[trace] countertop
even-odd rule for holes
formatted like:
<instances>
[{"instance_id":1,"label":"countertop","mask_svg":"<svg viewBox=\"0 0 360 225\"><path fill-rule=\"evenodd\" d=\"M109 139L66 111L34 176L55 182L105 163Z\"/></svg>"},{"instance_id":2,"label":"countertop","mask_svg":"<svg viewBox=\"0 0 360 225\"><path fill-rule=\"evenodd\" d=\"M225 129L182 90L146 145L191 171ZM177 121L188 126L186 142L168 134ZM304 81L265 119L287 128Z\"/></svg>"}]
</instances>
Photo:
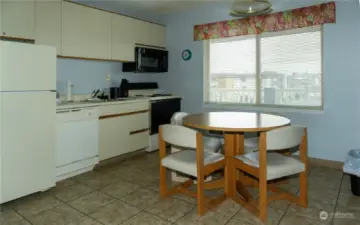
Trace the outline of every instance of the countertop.
<instances>
[{"instance_id":1,"label":"countertop","mask_svg":"<svg viewBox=\"0 0 360 225\"><path fill-rule=\"evenodd\" d=\"M81 108L94 107L106 105L122 104L126 104L140 102L148 102L152 101L169 99L180 98L182 98L178 96L160 96L156 97L135 97L123 98L118 100L110 101L95 101L97 102L85 101L65 102L58 104L56 108L57 110L61 110L77 108Z\"/></svg>"}]
</instances>

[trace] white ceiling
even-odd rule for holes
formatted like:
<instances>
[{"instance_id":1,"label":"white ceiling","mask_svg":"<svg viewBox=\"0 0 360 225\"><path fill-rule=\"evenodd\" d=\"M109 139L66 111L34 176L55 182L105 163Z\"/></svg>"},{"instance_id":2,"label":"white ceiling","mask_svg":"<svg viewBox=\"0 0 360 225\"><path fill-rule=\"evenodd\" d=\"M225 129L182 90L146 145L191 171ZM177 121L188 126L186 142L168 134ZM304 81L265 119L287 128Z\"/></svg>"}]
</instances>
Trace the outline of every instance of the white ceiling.
<instances>
[{"instance_id":1,"label":"white ceiling","mask_svg":"<svg viewBox=\"0 0 360 225\"><path fill-rule=\"evenodd\" d=\"M136 17L154 17L176 12L187 10L194 8L200 7L211 4L216 4L220 7L227 7L230 9L233 0L175 0L73 0L80 2L91 5L108 10L114 11L123 14ZM294 8L294 6L298 7L302 7L331 1L332 0L268 0L272 3L274 11L279 11L281 10ZM336 0L339 1L359 1L357 0Z\"/></svg>"}]
</instances>

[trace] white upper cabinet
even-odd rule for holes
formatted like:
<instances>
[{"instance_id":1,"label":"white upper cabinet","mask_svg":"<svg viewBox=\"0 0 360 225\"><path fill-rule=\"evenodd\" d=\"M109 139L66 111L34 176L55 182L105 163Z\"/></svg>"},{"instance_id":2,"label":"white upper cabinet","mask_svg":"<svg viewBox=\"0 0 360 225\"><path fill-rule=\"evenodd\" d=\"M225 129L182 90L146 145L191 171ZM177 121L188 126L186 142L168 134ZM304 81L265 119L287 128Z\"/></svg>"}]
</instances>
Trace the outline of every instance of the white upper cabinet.
<instances>
[{"instance_id":1,"label":"white upper cabinet","mask_svg":"<svg viewBox=\"0 0 360 225\"><path fill-rule=\"evenodd\" d=\"M149 27L151 27L147 30L149 30L149 41L150 45L162 47L165 47L166 45L166 31L164 26L156 24L152 24L150 23Z\"/></svg>"},{"instance_id":2,"label":"white upper cabinet","mask_svg":"<svg viewBox=\"0 0 360 225\"><path fill-rule=\"evenodd\" d=\"M28 0L24 1L18 0L13 0L9 1L1 0L1 36L6 36L27 39L35 39L35 0Z\"/></svg>"},{"instance_id":3,"label":"white upper cabinet","mask_svg":"<svg viewBox=\"0 0 360 225\"><path fill-rule=\"evenodd\" d=\"M111 13L106 12L72 3L67 2L63 2L62 17L62 55L67 56L100 59L111 59Z\"/></svg>"},{"instance_id":4,"label":"white upper cabinet","mask_svg":"<svg viewBox=\"0 0 360 225\"><path fill-rule=\"evenodd\" d=\"M62 4L61 0L46 1L42 0L36 0L35 11L35 43L41 45L47 45L51 46L56 47L57 51L57 55L61 55L61 28Z\"/></svg>"},{"instance_id":5,"label":"white upper cabinet","mask_svg":"<svg viewBox=\"0 0 360 225\"><path fill-rule=\"evenodd\" d=\"M140 20L134 19L132 20L133 32L133 38L135 41L135 43L140 44L149 45L149 27L147 22Z\"/></svg>"},{"instance_id":6,"label":"white upper cabinet","mask_svg":"<svg viewBox=\"0 0 360 225\"><path fill-rule=\"evenodd\" d=\"M133 19L132 23L134 28L133 33L134 39L137 44L140 44L153 46L164 47L166 46L165 37L165 27L161 25L156 24L144 21Z\"/></svg>"},{"instance_id":7,"label":"white upper cabinet","mask_svg":"<svg viewBox=\"0 0 360 225\"><path fill-rule=\"evenodd\" d=\"M113 14L111 24L112 35L111 40L111 59L115 60L126 61L135 61L135 41L133 37L133 22L132 24L133 19L131 18L115 14Z\"/></svg>"}]
</instances>

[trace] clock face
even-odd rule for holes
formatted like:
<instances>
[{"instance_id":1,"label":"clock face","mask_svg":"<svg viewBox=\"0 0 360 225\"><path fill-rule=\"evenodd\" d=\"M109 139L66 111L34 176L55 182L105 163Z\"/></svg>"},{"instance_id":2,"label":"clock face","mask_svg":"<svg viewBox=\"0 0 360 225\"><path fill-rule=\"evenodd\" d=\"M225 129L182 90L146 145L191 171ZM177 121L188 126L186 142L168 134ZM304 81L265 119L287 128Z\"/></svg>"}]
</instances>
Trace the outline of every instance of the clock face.
<instances>
[{"instance_id":1,"label":"clock face","mask_svg":"<svg viewBox=\"0 0 360 225\"><path fill-rule=\"evenodd\" d=\"M183 51L182 54L182 59L186 61L191 59L192 54L190 50L188 49L187 49Z\"/></svg>"}]
</instances>

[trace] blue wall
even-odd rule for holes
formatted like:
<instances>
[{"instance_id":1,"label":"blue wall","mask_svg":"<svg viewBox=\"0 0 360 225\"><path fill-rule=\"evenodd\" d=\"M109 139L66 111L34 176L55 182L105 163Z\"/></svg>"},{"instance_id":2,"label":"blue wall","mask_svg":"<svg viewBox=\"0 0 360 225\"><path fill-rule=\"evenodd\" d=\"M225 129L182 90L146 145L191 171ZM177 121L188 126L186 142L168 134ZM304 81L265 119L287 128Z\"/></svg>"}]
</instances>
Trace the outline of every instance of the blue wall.
<instances>
[{"instance_id":1,"label":"blue wall","mask_svg":"<svg viewBox=\"0 0 360 225\"><path fill-rule=\"evenodd\" d=\"M128 79L131 82L155 82L162 79L167 74L152 74L122 73L122 63L114 62L92 61L79 60L69 59L57 59L57 88L60 94L64 94L66 89L66 81L71 80L74 85L74 90L75 94L87 94L91 93L94 89L103 88L107 88L111 86L116 86L120 85L121 79L124 78ZM110 75L111 79L110 81L106 80L107 75Z\"/></svg>"},{"instance_id":2,"label":"blue wall","mask_svg":"<svg viewBox=\"0 0 360 225\"><path fill-rule=\"evenodd\" d=\"M337 23L324 25L324 111L316 113L306 113L302 112L284 113L293 123L307 126L309 131L309 156L319 158L340 161L344 161L347 151L351 148L360 148L360 7L357 1L337 3ZM169 73L159 81L161 86L167 91L183 97L183 110L191 112L199 112L209 110L203 106L203 43L199 41L193 41L193 25L229 19L227 7L213 6L207 6L202 8L168 16L165 21L167 28L167 40L170 56ZM181 51L188 48L192 50L193 58L189 61L181 61ZM296 8L301 5L286 5L290 8ZM240 106L237 110L243 110Z\"/></svg>"}]
</instances>

